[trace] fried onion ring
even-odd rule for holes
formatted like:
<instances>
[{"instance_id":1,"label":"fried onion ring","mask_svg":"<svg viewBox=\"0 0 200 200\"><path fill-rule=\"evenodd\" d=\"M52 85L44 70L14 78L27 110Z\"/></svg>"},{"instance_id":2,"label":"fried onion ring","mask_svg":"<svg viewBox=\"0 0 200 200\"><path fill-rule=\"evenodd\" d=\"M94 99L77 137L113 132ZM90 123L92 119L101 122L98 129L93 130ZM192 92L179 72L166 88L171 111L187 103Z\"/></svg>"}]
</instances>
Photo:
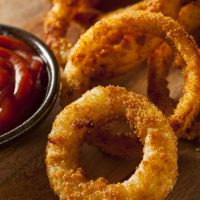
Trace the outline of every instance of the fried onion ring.
<instances>
[{"instance_id":1,"label":"fried onion ring","mask_svg":"<svg viewBox=\"0 0 200 200\"><path fill-rule=\"evenodd\" d=\"M172 67L185 68L185 62L181 58L179 54L175 55L170 47L166 44L162 44L159 48L155 50L155 52L150 55L148 59L148 95L151 101L157 105L165 114L169 116L172 114L177 102L170 97L168 88L167 87L168 83L166 79L169 73L170 68ZM185 5L180 11L177 19L184 27L189 33L193 33L197 31L200 27L200 19L199 21L200 13L200 1L198 0ZM181 137L190 140L194 139L199 136L200 121L198 120L198 116L197 119L193 120L191 126L186 129L185 134L181 135ZM176 62L172 63L171 61L174 56L176 56ZM199 41L198 37L196 41Z\"/></svg>"},{"instance_id":2,"label":"fried onion ring","mask_svg":"<svg viewBox=\"0 0 200 200\"><path fill-rule=\"evenodd\" d=\"M199 71L200 57L199 50L194 42L177 22L170 18L165 16L160 13L155 13L144 11L131 12L121 13L107 17L98 22L81 37L72 52L64 72L62 94L62 100L65 104L75 99L78 97L88 89L92 87L92 80L99 80L113 77L119 74L123 74L133 67L134 57L131 57L132 62L127 62L127 56L135 54L135 36L138 33L143 32L161 37L167 41L171 42L187 64L184 71L187 75L185 79L186 81L184 95L180 100L172 116L170 116L170 122L175 131L179 134L183 133L190 126L193 119L196 116L200 106L200 101L198 97L198 92L200 89L200 69ZM123 66L123 68L117 67L119 66Z\"/></svg>"},{"instance_id":3,"label":"fried onion ring","mask_svg":"<svg viewBox=\"0 0 200 200\"><path fill-rule=\"evenodd\" d=\"M186 31L190 33L194 33L198 28L199 30L200 24L200 0L195 0L197 1L193 1L182 7L178 15L177 21L184 27Z\"/></svg>"},{"instance_id":4,"label":"fried onion ring","mask_svg":"<svg viewBox=\"0 0 200 200\"><path fill-rule=\"evenodd\" d=\"M94 8L93 8L89 1L83 0L77 0L73 1L69 0L54 0L53 5L51 9L48 13L45 19L44 24L45 40L48 45L53 51L55 55L61 66L63 66L66 64L69 51L81 34L84 33L87 28L91 25L93 20L101 13ZM73 30L68 31L69 29ZM70 32L71 31L71 35Z\"/></svg>"},{"instance_id":5,"label":"fried onion ring","mask_svg":"<svg viewBox=\"0 0 200 200\"><path fill-rule=\"evenodd\" d=\"M51 9L48 13L45 19L44 24L45 40L48 45L53 51L56 57L59 62L61 67L65 68L64 67L68 59L69 54L72 48L78 39L93 23L106 14L101 11L97 9L99 3L107 3L102 0L95 1L92 3L87 0L54 0L53 5ZM170 16L174 18L177 17L178 10L180 9L180 0L168 0L170 1L162 0L144 0L125 8L115 11L108 14L110 15L126 10L146 10L154 12L161 12L168 16ZM135 47L140 48L145 48L146 50L150 50L155 48L155 42L150 40L146 46L147 42L139 44ZM146 52L139 51L143 54ZM136 57L139 59L139 55L137 55ZM145 47L142 46L145 45Z\"/></svg>"},{"instance_id":6,"label":"fried onion ring","mask_svg":"<svg viewBox=\"0 0 200 200\"><path fill-rule=\"evenodd\" d=\"M177 142L176 137L172 129L164 115L151 103L144 97L135 93L129 92L122 88L110 86L106 88L99 86L86 93L79 99L66 107L57 117L53 125L53 128L48 138L46 161L48 175L52 188L61 200L79 199L83 200L94 199L118 200L123 199L140 199L147 200L151 199L158 200L164 199L172 189L176 181L177 173ZM136 133L144 147L143 151L144 153L143 159L133 175L127 180L121 183L109 184L106 179L101 177L96 180L87 180L84 170L79 164L78 154L80 146L84 141L88 131L99 126L103 123L109 122L110 119L114 119L122 116L126 116L131 128L135 127Z\"/></svg>"}]
</instances>

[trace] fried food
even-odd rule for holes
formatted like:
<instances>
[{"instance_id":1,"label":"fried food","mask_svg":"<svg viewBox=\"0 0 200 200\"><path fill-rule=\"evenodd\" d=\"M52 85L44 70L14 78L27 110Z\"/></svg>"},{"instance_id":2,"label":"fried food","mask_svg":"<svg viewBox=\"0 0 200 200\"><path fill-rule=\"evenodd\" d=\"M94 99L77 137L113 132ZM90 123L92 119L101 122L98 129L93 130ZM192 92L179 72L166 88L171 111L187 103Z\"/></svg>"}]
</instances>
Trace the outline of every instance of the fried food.
<instances>
[{"instance_id":1,"label":"fried food","mask_svg":"<svg viewBox=\"0 0 200 200\"><path fill-rule=\"evenodd\" d=\"M177 141L174 133L165 116L151 103L145 97L131 92L127 92L124 88L109 86L106 88L99 86L84 94L82 97L66 107L57 117L53 125L53 129L49 135L48 140L46 160L48 176L52 187L61 200L72 199L79 199L83 200L92 199L140 199L147 200L151 199L158 200L164 199L172 189L176 181L177 173ZM105 178L101 177L96 180L87 180L84 170L79 164L79 151L80 145L84 142L87 135L91 130L104 124L119 117L126 117L131 127L136 129L136 133L144 147L143 151L144 153L143 159L133 175L127 180L121 183L109 184ZM129 135L130 139L134 133Z\"/></svg>"},{"instance_id":2,"label":"fried food","mask_svg":"<svg viewBox=\"0 0 200 200\"><path fill-rule=\"evenodd\" d=\"M98 9L98 4L102 3L106 4L108 2L103 2L103 0L92 1L84 0L76 0L72 1L68 0L54 0L53 5L51 9L48 13L45 19L44 24L45 40L48 45L53 51L56 57L60 64L63 69L66 64L71 50L74 45L81 35L92 25L99 19L105 16L110 15L126 10L148 10L154 12L161 12L167 15L175 18L180 8L180 0L172 0L168 1L164 0L144 0L130 6L122 9L116 10L110 13L104 13ZM141 48L145 44L145 48L150 50L155 48L154 41L150 40L146 46L147 40L143 45L137 44L136 48ZM136 55L135 58L139 59L139 55ZM145 51L143 52L140 53L145 53Z\"/></svg>"},{"instance_id":3,"label":"fried food","mask_svg":"<svg viewBox=\"0 0 200 200\"><path fill-rule=\"evenodd\" d=\"M169 70L173 67L184 68L186 64L183 60L179 54L174 55L173 51L167 44L163 44L151 54L148 59L148 93L150 100L158 106L165 114L169 116L173 114L173 111L176 106L177 102L170 97L169 92L167 85L168 83L166 79L169 73ZM199 0L193 1L185 5L180 11L177 19L184 27L188 32L193 34L199 30L200 26L200 19L199 21L200 13L200 1ZM181 137L186 139L191 140L197 137L199 137L199 133L200 123L197 116L197 119L191 120L191 125L185 131L185 133L180 135ZM175 62L173 63L171 62L173 57L175 57ZM198 42L200 38L198 34L198 38L194 37Z\"/></svg>"},{"instance_id":4,"label":"fried food","mask_svg":"<svg viewBox=\"0 0 200 200\"><path fill-rule=\"evenodd\" d=\"M199 30L200 24L200 0L196 0L189 3L182 7L178 15L177 21L184 27L186 31L190 33L194 33L198 28Z\"/></svg>"},{"instance_id":5,"label":"fried food","mask_svg":"<svg viewBox=\"0 0 200 200\"><path fill-rule=\"evenodd\" d=\"M95 4L90 4L90 1L84 0L77 0L73 1L67 0L53 0L53 5L51 9L48 13L46 19L45 17L44 25L45 39L47 44L53 51L57 59L62 67L64 67L67 61L68 55L70 50L73 46L81 34L85 32L85 31L93 22L99 15L101 13L95 9Z\"/></svg>"},{"instance_id":6,"label":"fried food","mask_svg":"<svg viewBox=\"0 0 200 200\"><path fill-rule=\"evenodd\" d=\"M93 85L92 80L104 80L124 73L130 70L134 66L135 45L138 33L143 33L151 35L154 39L156 36L161 37L167 41L173 43L174 47L180 54L187 64L184 71L187 75L185 78L185 88L183 97L180 100L174 111L174 114L170 118L170 122L175 131L180 135L190 126L200 107L199 95L197 91L200 91L200 74L199 67L200 57L198 48L194 42L177 22L170 18L165 16L160 13L153 13L145 11L137 11L131 12L121 13L107 17L98 22L81 37L72 52L64 72L62 94L62 100L64 105L78 97ZM126 62L129 60L133 62ZM137 48L137 54L139 51Z\"/></svg>"}]
</instances>

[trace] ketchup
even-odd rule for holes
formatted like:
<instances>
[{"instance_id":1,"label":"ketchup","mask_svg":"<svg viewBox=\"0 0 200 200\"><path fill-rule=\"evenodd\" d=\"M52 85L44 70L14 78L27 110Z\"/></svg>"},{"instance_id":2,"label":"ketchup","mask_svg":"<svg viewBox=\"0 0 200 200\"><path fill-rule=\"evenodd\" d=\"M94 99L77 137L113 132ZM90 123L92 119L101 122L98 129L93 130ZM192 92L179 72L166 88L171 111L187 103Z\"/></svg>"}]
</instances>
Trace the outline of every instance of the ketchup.
<instances>
[{"instance_id":1,"label":"ketchup","mask_svg":"<svg viewBox=\"0 0 200 200\"><path fill-rule=\"evenodd\" d=\"M20 40L10 36L0 35L0 135L12 129L30 117L36 110L42 102L45 96L48 79L47 74L45 63L42 59L33 48L24 42Z\"/></svg>"}]
</instances>

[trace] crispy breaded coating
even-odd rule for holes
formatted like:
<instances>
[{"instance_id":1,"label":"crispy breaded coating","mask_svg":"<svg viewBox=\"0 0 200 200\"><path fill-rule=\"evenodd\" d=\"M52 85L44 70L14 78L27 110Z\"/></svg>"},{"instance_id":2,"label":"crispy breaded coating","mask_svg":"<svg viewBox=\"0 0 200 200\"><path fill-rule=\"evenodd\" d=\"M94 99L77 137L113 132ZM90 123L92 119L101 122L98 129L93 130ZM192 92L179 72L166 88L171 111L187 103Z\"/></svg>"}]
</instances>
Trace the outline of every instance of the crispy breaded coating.
<instances>
[{"instance_id":1,"label":"crispy breaded coating","mask_svg":"<svg viewBox=\"0 0 200 200\"><path fill-rule=\"evenodd\" d=\"M176 17L179 9L180 9L180 0L144 0L134 4L126 8L123 8L113 12L107 13L101 11L96 8L99 2L105 1L104 3L106 4L106 0L98 0L94 1L88 0L54 0L51 10L48 13L44 21L45 40L49 47L51 48L60 64L60 66L64 68L67 62L69 54L72 48L81 35L96 21L101 18L105 16L114 14L118 12L129 10L133 11L136 10L148 10L154 12L161 12L168 16ZM151 40L147 43L147 47L151 46L150 50L154 48L153 43L151 45ZM143 48L141 44L139 48Z\"/></svg>"},{"instance_id":2,"label":"crispy breaded coating","mask_svg":"<svg viewBox=\"0 0 200 200\"><path fill-rule=\"evenodd\" d=\"M148 58L148 95L151 101L154 103L168 116L172 115L176 106L177 102L169 96L169 91L167 87L168 84L167 79L169 72L172 67L176 67L184 69L188 63L186 63L180 55L175 52L173 48L168 45L164 43L152 53L150 55ZM200 25L200 1L196 0L188 3L182 7L178 15L177 21L183 26L186 31L193 35L198 45L200 40L199 33L196 38L194 33L199 31ZM192 140L200 136L200 131L199 111L191 121L191 125L186 129L184 133L180 135L180 137L188 140ZM187 78L188 74L185 74L184 78ZM187 84L187 80L185 80L185 84ZM187 71L190 73L190 70Z\"/></svg>"},{"instance_id":3,"label":"crispy breaded coating","mask_svg":"<svg viewBox=\"0 0 200 200\"><path fill-rule=\"evenodd\" d=\"M187 32L192 33L194 33L198 28L199 30L200 24L200 0L194 0L182 7L178 15L177 20L183 26Z\"/></svg>"},{"instance_id":4,"label":"crispy breaded coating","mask_svg":"<svg viewBox=\"0 0 200 200\"><path fill-rule=\"evenodd\" d=\"M100 86L87 92L79 99L69 105L57 116L50 134L48 138L48 143L46 151L46 162L48 175L52 188L61 200L93 200L91 199L100 200L118 200L122 199L133 200L160 200L165 198L172 189L176 181L177 173L177 139L167 119L154 105L141 95L136 94L132 92L127 92L124 88L109 86L104 88ZM142 160L135 172L128 180L121 183L112 184L108 184L106 179L101 177L96 180L92 180L88 181L83 168L79 164L79 150L80 146L85 140L88 131L105 123L112 119L116 118L125 116L131 127L136 129L136 133L144 147L143 150L144 155Z\"/></svg>"},{"instance_id":5,"label":"crispy breaded coating","mask_svg":"<svg viewBox=\"0 0 200 200\"><path fill-rule=\"evenodd\" d=\"M84 34L75 46L70 57L64 72L62 92L62 98L63 104L68 103L77 98L88 89L92 87L92 80L103 79L106 77L112 77L117 73L121 74L133 67L134 54L136 50L139 51L136 47L138 41L136 35L141 32L141 33L150 34L161 37L173 45L183 58L187 65L184 70L185 80L184 94L177 105L173 115L170 116L170 123L179 137L186 129L190 127L193 120L198 113L200 106L200 101L199 97L200 91L200 72L199 68L200 62L200 53L195 43L178 23L171 18L165 16L160 13L155 13L144 11L135 11L134 13L130 11L131 12L121 13L107 17L98 22Z\"/></svg>"}]
</instances>

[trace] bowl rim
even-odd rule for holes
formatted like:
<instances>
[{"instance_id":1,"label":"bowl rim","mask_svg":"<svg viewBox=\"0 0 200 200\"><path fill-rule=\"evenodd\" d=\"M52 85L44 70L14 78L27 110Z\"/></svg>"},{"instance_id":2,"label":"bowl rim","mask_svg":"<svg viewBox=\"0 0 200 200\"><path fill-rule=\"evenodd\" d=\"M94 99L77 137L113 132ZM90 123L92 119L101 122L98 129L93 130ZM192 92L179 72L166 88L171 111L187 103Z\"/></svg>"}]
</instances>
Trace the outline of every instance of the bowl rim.
<instances>
[{"instance_id":1,"label":"bowl rim","mask_svg":"<svg viewBox=\"0 0 200 200\"><path fill-rule=\"evenodd\" d=\"M3 35L12 36L25 42L34 48L38 54L44 61L46 65L46 67L48 78L48 82L45 96L42 103L41 104L37 110L26 120L24 122L13 129L0 135L0 145L5 143L27 132L44 119L44 118L51 110L58 96L59 88L60 84L59 83L60 74L59 73L59 66L54 55L50 49L46 46L44 42L43 42L33 34L19 28L8 25L0 24L0 35Z\"/></svg>"}]
</instances>

